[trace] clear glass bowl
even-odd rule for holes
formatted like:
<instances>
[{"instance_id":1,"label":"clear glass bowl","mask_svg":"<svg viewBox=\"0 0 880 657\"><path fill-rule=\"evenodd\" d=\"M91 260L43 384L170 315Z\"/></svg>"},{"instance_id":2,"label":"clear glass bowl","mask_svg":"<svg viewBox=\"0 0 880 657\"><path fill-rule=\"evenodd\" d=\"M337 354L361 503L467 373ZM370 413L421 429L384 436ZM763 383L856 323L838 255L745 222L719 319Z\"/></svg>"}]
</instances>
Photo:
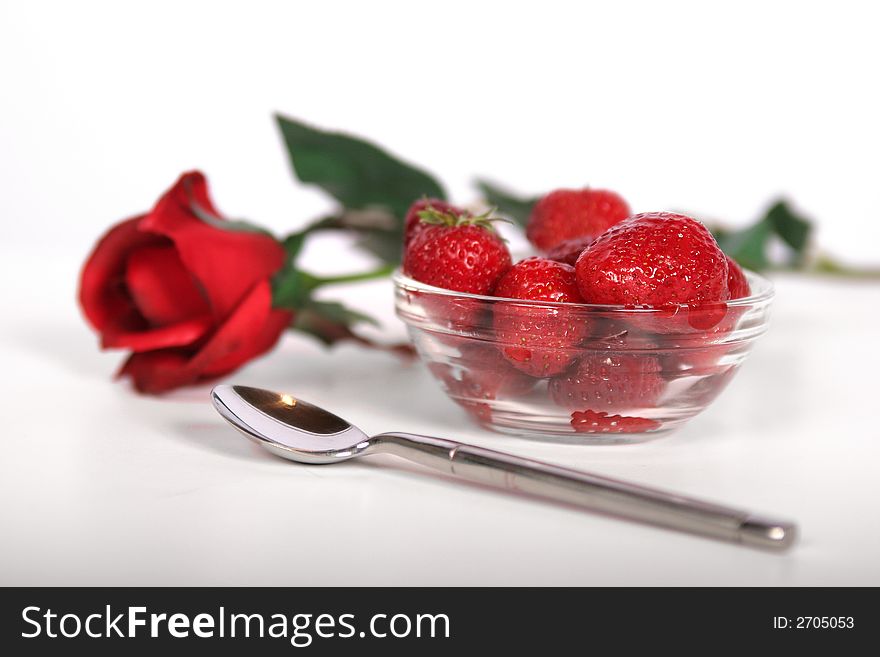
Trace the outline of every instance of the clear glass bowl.
<instances>
[{"instance_id":1,"label":"clear glass bowl","mask_svg":"<svg viewBox=\"0 0 880 657\"><path fill-rule=\"evenodd\" d=\"M416 350L449 397L462 407L476 422L498 432L534 437L547 436L588 443L634 442L679 425L705 409L727 385L748 354L755 340L766 331L773 294L772 283L757 274L746 272L752 292L750 297L699 308L680 306L664 310L588 304L565 304L525 301L455 292L423 284L397 272L394 277L397 315L405 322Z\"/></svg>"}]
</instances>

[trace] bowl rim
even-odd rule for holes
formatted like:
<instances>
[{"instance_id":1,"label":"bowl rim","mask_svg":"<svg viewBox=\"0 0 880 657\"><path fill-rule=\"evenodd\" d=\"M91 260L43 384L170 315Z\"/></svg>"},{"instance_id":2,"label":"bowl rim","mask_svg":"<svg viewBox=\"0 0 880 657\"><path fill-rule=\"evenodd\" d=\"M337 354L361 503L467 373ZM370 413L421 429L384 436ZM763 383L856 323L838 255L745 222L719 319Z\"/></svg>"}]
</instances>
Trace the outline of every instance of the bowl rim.
<instances>
[{"instance_id":1,"label":"bowl rim","mask_svg":"<svg viewBox=\"0 0 880 657\"><path fill-rule=\"evenodd\" d=\"M689 308L693 304L672 304L661 307L636 307L618 304L569 303L563 302L528 300L476 294L445 289L423 283L404 274L399 266L392 274L392 280L396 288L414 290L441 296L463 298L492 303L506 302L519 305L539 307L564 307L570 309L580 309L596 311L608 311L634 313L669 313L670 307ZM768 303L775 297L775 286L769 279L748 269L742 268L752 289L758 288L758 292L749 296L722 302L728 307L749 307Z\"/></svg>"}]
</instances>

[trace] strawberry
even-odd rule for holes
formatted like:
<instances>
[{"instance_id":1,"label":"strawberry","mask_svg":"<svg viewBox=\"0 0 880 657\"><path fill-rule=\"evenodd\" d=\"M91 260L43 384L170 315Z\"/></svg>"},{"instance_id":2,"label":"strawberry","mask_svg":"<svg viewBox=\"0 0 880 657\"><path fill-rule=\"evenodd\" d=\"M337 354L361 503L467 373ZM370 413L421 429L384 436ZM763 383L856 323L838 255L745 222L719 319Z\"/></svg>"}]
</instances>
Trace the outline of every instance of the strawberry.
<instances>
[{"instance_id":1,"label":"strawberry","mask_svg":"<svg viewBox=\"0 0 880 657\"><path fill-rule=\"evenodd\" d=\"M702 376L718 374L725 369L719 365L720 359L725 356L729 349L727 345L706 343L693 345L699 338L682 344L670 345L671 349L663 355L664 371L670 381L685 376Z\"/></svg>"},{"instance_id":2,"label":"strawberry","mask_svg":"<svg viewBox=\"0 0 880 657\"><path fill-rule=\"evenodd\" d=\"M496 303L493 308L495 334L504 356L515 367L534 377L549 377L564 371L576 356L578 345L588 333L588 325L575 314L564 307L552 306L531 306L526 304ZM574 267L543 258L532 257L519 262L500 278L495 290L495 296L516 299L557 303L583 303L577 288Z\"/></svg>"},{"instance_id":3,"label":"strawberry","mask_svg":"<svg viewBox=\"0 0 880 657\"><path fill-rule=\"evenodd\" d=\"M748 297L750 293L750 287L747 279L742 269L737 262L726 255L728 267L728 275L727 284L729 295L729 299L736 299Z\"/></svg>"},{"instance_id":4,"label":"strawberry","mask_svg":"<svg viewBox=\"0 0 880 657\"><path fill-rule=\"evenodd\" d=\"M488 401L514 399L526 394L535 386L536 379L523 374L511 366L503 357L495 346L476 340L459 338L456 345L461 356L452 358L447 362L434 362L429 365L430 370L443 384L451 398L479 421L488 422L491 418L491 407Z\"/></svg>"},{"instance_id":5,"label":"strawberry","mask_svg":"<svg viewBox=\"0 0 880 657\"><path fill-rule=\"evenodd\" d=\"M730 350L730 344L717 343L729 332L735 328L738 321L745 311L743 307L730 306L726 304L710 304L702 308L692 311L688 320L690 328L705 329L697 332L686 332L678 336L678 347L664 357L665 367L670 373L692 375L716 374L725 369L719 364L721 360ZM746 298L750 293L750 287L743 271L735 261L726 256L728 267L727 289L730 299Z\"/></svg>"},{"instance_id":6,"label":"strawberry","mask_svg":"<svg viewBox=\"0 0 880 657\"><path fill-rule=\"evenodd\" d=\"M604 190L585 189L576 190L572 189L561 189L553 191L539 200L533 208L528 221L526 234L530 242L539 249L546 252L568 239L578 238L593 239L603 233L609 228L629 216L630 209L627 203L616 193Z\"/></svg>"},{"instance_id":7,"label":"strawberry","mask_svg":"<svg viewBox=\"0 0 880 657\"><path fill-rule=\"evenodd\" d=\"M577 286L574 267L542 257L530 257L518 262L503 275L496 286L495 296L504 298L552 302L557 303L584 303Z\"/></svg>"},{"instance_id":8,"label":"strawberry","mask_svg":"<svg viewBox=\"0 0 880 657\"><path fill-rule=\"evenodd\" d=\"M661 426L658 421L639 417L629 417L617 415L609 415L605 412L597 412L589 410L580 412L573 412L571 418L571 424L575 431L581 433L640 433L655 430Z\"/></svg>"},{"instance_id":9,"label":"strawberry","mask_svg":"<svg viewBox=\"0 0 880 657\"><path fill-rule=\"evenodd\" d=\"M586 348L574 367L563 374L552 379L549 384L550 396L556 404L577 411L589 409L613 412L653 406L662 394L665 384L661 374L661 365L657 358L627 345L626 333L585 343Z\"/></svg>"},{"instance_id":10,"label":"strawberry","mask_svg":"<svg viewBox=\"0 0 880 657\"><path fill-rule=\"evenodd\" d=\"M595 239L591 237L579 237L566 240L560 243L548 251L546 257L551 260L574 266L579 256Z\"/></svg>"},{"instance_id":11,"label":"strawberry","mask_svg":"<svg viewBox=\"0 0 880 657\"><path fill-rule=\"evenodd\" d=\"M594 241L579 257L576 264L577 280L580 292L588 303L663 307L684 304L699 306L727 300L728 260L707 229L698 221L681 214L659 212L638 214L610 229Z\"/></svg>"},{"instance_id":12,"label":"strawberry","mask_svg":"<svg viewBox=\"0 0 880 657\"><path fill-rule=\"evenodd\" d=\"M459 356L450 359L451 368L460 370L460 375L457 380L458 385L451 386L460 394L475 399L495 399L499 396L520 396L530 391L535 384L535 380L522 374L510 365L494 345L472 339L460 339L458 345Z\"/></svg>"},{"instance_id":13,"label":"strawberry","mask_svg":"<svg viewBox=\"0 0 880 657\"><path fill-rule=\"evenodd\" d=\"M429 208L419 212L420 222L426 225L419 229L411 231L411 241L406 245L403 262L403 270L405 274L423 283L450 290L483 295L491 293L500 276L511 267L511 259L506 245L492 227L492 219L488 215L472 216L468 214Z\"/></svg>"},{"instance_id":14,"label":"strawberry","mask_svg":"<svg viewBox=\"0 0 880 657\"><path fill-rule=\"evenodd\" d=\"M466 214L463 210L453 205L441 200L433 198L423 198L413 203L408 210L404 222L404 248L410 243L415 235L430 224L421 221L420 213L430 209L443 213L452 214L459 216Z\"/></svg>"}]
</instances>

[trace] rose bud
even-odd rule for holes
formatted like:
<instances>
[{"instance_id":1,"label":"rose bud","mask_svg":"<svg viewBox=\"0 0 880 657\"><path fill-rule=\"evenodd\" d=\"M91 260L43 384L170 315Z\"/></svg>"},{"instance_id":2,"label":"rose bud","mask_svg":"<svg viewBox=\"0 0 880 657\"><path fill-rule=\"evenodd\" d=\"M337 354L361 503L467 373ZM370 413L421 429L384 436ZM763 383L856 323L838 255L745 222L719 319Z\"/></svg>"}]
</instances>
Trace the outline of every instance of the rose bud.
<instances>
[{"instance_id":1,"label":"rose bud","mask_svg":"<svg viewBox=\"0 0 880 657\"><path fill-rule=\"evenodd\" d=\"M119 223L102 237L87 260L81 274L79 299L87 320L100 335L102 348L128 349L132 352L118 374L130 377L139 392L156 393L228 374L272 347L293 318L289 310L273 309L270 279L285 262L285 250L274 238L261 232L233 229L219 216L208 195L207 181L200 172L184 173L148 213Z\"/></svg>"}]
</instances>

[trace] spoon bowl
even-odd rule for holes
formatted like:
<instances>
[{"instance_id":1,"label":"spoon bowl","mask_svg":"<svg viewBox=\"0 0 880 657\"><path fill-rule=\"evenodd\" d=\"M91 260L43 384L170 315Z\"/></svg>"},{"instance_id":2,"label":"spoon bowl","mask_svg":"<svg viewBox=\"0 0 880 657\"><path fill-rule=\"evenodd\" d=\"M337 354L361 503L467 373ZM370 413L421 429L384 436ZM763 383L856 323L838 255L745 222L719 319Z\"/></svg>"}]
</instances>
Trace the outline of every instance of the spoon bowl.
<instances>
[{"instance_id":1,"label":"spoon bowl","mask_svg":"<svg viewBox=\"0 0 880 657\"><path fill-rule=\"evenodd\" d=\"M369 447L370 439L364 432L330 412L290 395L252 387L236 385L218 385L211 392L212 403L221 416L247 437L274 454L293 461L309 464L328 464L346 460L358 455Z\"/></svg>"}]
</instances>

